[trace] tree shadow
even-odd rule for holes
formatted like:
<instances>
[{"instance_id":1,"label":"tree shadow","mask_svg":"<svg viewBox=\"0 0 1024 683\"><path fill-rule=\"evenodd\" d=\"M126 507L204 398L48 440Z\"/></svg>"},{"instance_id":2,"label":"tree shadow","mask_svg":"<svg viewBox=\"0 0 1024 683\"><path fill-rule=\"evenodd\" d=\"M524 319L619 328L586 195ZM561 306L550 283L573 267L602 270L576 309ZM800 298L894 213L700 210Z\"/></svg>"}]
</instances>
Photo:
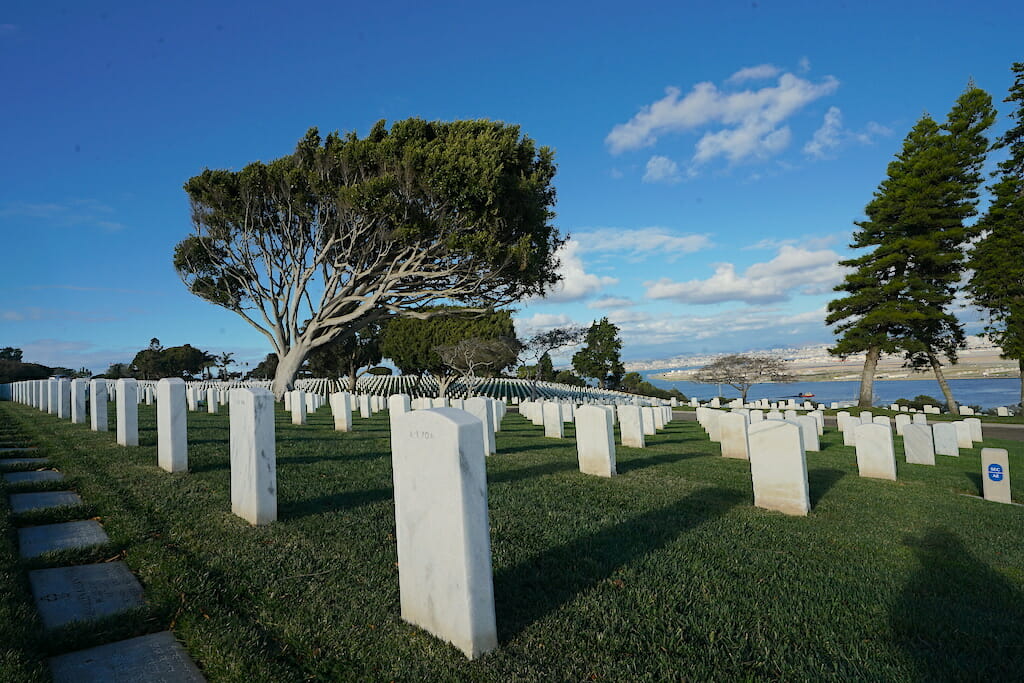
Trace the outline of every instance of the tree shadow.
<instances>
[{"instance_id":1,"label":"tree shadow","mask_svg":"<svg viewBox=\"0 0 1024 683\"><path fill-rule=\"evenodd\" d=\"M809 492L812 508L817 506L818 504L838 481L846 476L846 471L835 469L828 469L808 470L808 478Z\"/></svg>"},{"instance_id":2,"label":"tree shadow","mask_svg":"<svg viewBox=\"0 0 1024 683\"><path fill-rule=\"evenodd\" d=\"M494 574L494 594L500 642L508 642L533 623L559 608L577 595L592 588L612 576L617 569L669 544L686 531L722 515L745 499L735 491L715 487L697 491L669 506L642 514L634 518L545 551L515 566L500 570Z\"/></svg>"},{"instance_id":3,"label":"tree shadow","mask_svg":"<svg viewBox=\"0 0 1024 683\"><path fill-rule=\"evenodd\" d=\"M578 464L576 460L571 461L564 461L554 462L491 474L487 476L488 484L499 483L504 483L526 479L565 471L578 469Z\"/></svg>"},{"instance_id":4,"label":"tree shadow","mask_svg":"<svg viewBox=\"0 0 1024 683\"><path fill-rule=\"evenodd\" d=\"M393 489L372 489L340 492L316 498L279 503L279 519L295 519L340 510L347 510L393 498Z\"/></svg>"},{"instance_id":5,"label":"tree shadow","mask_svg":"<svg viewBox=\"0 0 1024 683\"><path fill-rule=\"evenodd\" d=\"M1024 663L1024 598L1018 588L973 556L958 537L947 529L935 526L919 537L906 537L903 543L912 550L920 564L919 569L911 576L898 600L892 606L890 616L895 643L914 663L922 680L1020 680Z\"/></svg>"}]
</instances>

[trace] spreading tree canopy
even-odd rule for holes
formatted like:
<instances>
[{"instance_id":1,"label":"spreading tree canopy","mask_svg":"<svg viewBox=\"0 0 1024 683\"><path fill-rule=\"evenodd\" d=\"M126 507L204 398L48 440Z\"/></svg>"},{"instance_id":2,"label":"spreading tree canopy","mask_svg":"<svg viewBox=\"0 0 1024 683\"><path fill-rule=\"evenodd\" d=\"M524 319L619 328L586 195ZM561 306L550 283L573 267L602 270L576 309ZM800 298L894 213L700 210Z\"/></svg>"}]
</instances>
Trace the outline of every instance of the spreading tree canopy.
<instances>
[{"instance_id":1,"label":"spreading tree canopy","mask_svg":"<svg viewBox=\"0 0 1024 683\"><path fill-rule=\"evenodd\" d=\"M999 163L995 181L990 187L992 201L986 213L976 224L981 236L971 252L969 266L973 270L966 290L973 302L987 313L988 319L984 334L1002 349L1003 356L1017 360L1020 373L1020 403L1024 406L1024 62L1012 65L1015 80L1005 101L1016 107L1009 115L1016 123L992 145L994 149L1007 149L1010 155Z\"/></svg>"},{"instance_id":2,"label":"spreading tree canopy","mask_svg":"<svg viewBox=\"0 0 1024 683\"><path fill-rule=\"evenodd\" d=\"M340 337L313 350L307 360L306 368L314 377L348 378L347 389L355 392L356 382L362 370L382 362L381 344L384 325L382 321L376 321L368 324L353 334Z\"/></svg>"},{"instance_id":3,"label":"spreading tree canopy","mask_svg":"<svg viewBox=\"0 0 1024 683\"><path fill-rule=\"evenodd\" d=\"M470 315L463 310L448 307L431 311L435 314L423 319L413 318L395 318L388 323L381 340L381 352L385 358L389 358L403 374L432 375L439 382L439 396L445 396L449 385L462 373L445 361L440 349L467 339L486 340L499 340L514 339L515 333L511 314L506 310ZM514 354L506 363L492 369L500 371L515 358Z\"/></svg>"},{"instance_id":4,"label":"spreading tree canopy","mask_svg":"<svg viewBox=\"0 0 1024 683\"><path fill-rule=\"evenodd\" d=\"M585 346L572 357L572 366L580 376L596 379L600 388L616 388L621 380L625 372L620 356L622 342L618 335L618 327L608 321L606 316L589 327L584 339Z\"/></svg>"},{"instance_id":5,"label":"spreading tree canopy","mask_svg":"<svg viewBox=\"0 0 1024 683\"><path fill-rule=\"evenodd\" d=\"M193 234L176 246L174 261L179 275L194 294L236 313L266 336L280 360L274 380L275 395L286 391L311 349L352 334L373 321L397 317L429 318L437 305L455 303L480 311L544 291L557 280L555 251L563 240L551 223L555 198L553 153L521 134L517 126L485 120L441 122L410 119L392 124L377 123L366 137L333 133L322 139L315 127L300 141L294 153L268 163L254 162L239 171L206 170L184 184L191 202Z\"/></svg>"},{"instance_id":6,"label":"spreading tree canopy","mask_svg":"<svg viewBox=\"0 0 1024 683\"><path fill-rule=\"evenodd\" d=\"M693 377L693 381L700 383L729 385L741 393L741 399L745 404L750 387L756 384L768 382L791 382L795 379L790 373L786 361L775 357L759 355L732 354L720 357L697 371Z\"/></svg>"}]
</instances>

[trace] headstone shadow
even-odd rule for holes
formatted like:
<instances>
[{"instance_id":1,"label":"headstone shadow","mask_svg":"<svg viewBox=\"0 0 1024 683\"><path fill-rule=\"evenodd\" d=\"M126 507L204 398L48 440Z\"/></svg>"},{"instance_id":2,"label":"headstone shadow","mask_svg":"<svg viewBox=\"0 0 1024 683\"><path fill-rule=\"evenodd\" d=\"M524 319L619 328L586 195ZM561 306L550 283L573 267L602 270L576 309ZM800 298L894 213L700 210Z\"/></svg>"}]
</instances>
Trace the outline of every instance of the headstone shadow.
<instances>
[{"instance_id":1,"label":"headstone shadow","mask_svg":"<svg viewBox=\"0 0 1024 683\"><path fill-rule=\"evenodd\" d=\"M492 473L489 472L487 476L488 484L513 482L540 476L578 469L578 462L574 459L570 461L557 461L518 469Z\"/></svg>"},{"instance_id":2,"label":"headstone shadow","mask_svg":"<svg viewBox=\"0 0 1024 683\"><path fill-rule=\"evenodd\" d=\"M838 481L845 477L847 472L837 469L830 468L822 469L808 470L808 476L809 494L811 501L812 508L817 506L818 504Z\"/></svg>"},{"instance_id":3,"label":"headstone shadow","mask_svg":"<svg viewBox=\"0 0 1024 683\"><path fill-rule=\"evenodd\" d=\"M663 464L669 464L696 457L700 457L706 454L661 453L644 457L620 459L616 460L616 472L621 475L636 470Z\"/></svg>"},{"instance_id":4,"label":"headstone shadow","mask_svg":"<svg viewBox=\"0 0 1024 683\"><path fill-rule=\"evenodd\" d=\"M612 576L617 569L667 545L687 531L722 515L746 499L738 492L717 487L695 491L672 505L648 512L597 532L581 536L570 542L547 550L515 566L500 570L493 575L499 642L508 642L533 623L559 608L577 595L590 589Z\"/></svg>"},{"instance_id":5,"label":"headstone shadow","mask_svg":"<svg viewBox=\"0 0 1024 683\"><path fill-rule=\"evenodd\" d=\"M920 536L904 538L904 543L916 556L919 567L907 582L902 593L891 607L891 624L895 643L916 667L919 680L1020 680L1024 658L1024 597L1018 587L975 557L955 534L945 528L933 527Z\"/></svg>"},{"instance_id":6,"label":"headstone shadow","mask_svg":"<svg viewBox=\"0 0 1024 683\"><path fill-rule=\"evenodd\" d=\"M980 472L966 472L965 475L970 480L978 494L978 495L982 495L983 489L983 483L982 476Z\"/></svg>"},{"instance_id":7,"label":"headstone shadow","mask_svg":"<svg viewBox=\"0 0 1024 683\"><path fill-rule=\"evenodd\" d=\"M393 490L389 488L382 488L340 492L320 497L284 502L279 501L278 515L279 519L293 519L340 510L347 510L385 500L390 500L393 496Z\"/></svg>"}]
</instances>

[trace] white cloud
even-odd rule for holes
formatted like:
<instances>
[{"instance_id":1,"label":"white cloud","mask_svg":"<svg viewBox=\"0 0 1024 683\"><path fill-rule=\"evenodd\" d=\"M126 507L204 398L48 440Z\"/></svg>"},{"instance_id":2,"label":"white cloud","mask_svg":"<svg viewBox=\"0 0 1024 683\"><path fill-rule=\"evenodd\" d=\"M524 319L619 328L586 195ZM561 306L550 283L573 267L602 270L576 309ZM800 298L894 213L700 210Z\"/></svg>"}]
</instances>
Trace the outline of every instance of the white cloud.
<instances>
[{"instance_id":1,"label":"white cloud","mask_svg":"<svg viewBox=\"0 0 1024 683\"><path fill-rule=\"evenodd\" d=\"M637 304L633 300L623 297L606 296L595 300L587 304L588 308L595 309L612 309L610 308L620 309L634 306Z\"/></svg>"},{"instance_id":2,"label":"white cloud","mask_svg":"<svg viewBox=\"0 0 1024 683\"><path fill-rule=\"evenodd\" d=\"M863 131L853 131L843 127L842 116L839 107L831 106L825 115L822 126L814 132L812 139L803 146L803 153L810 158L819 160L830 158L830 152L834 151L849 140L866 145L874 143L877 138L893 134L891 130L873 121L869 122Z\"/></svg>"},{"instance_id":3,"label":"white cloud","mask_svg":"<svg viewBox=\"0 0 1024 683\"><path fill-rule=\"evenodd\" d=\"M750 158L764 158L777 153L788 145L792 134L783 122L806 105L835 91L840 82L830 75L818 84L789 73L782 73L775 84L758 89L747 89L735 92L721 90L711 82L697 83L684 97L679 87L667 87L665 97L644 107L628 122L616 125L606 137L606 143L613 154L652 146L663 134L688 131L715 124L723 126L721 130L706 132L697 145L693 162L703 163L720 156L735 162Z\"/></svg>"},{"instance_id":4,"label":"white cloud","mask_svg":"<svg viewBox=\"0 0 1024 683\"><path fill-rule=\"evenodd\" d=\"M798 63L798 70L802 73L807 73L811 68L811 63L809 59L805 56L801 57Z\"/></svg>"},{"instance_id":5,"label":"white cloud","mask_svg":"<svg viewBox=\"0 0 1024 683\"><path fill-rule=\"evenodd\" d=\"M0 217L11 217L31 220L34 223L56 228L72 228L87 227L98 228L107 232L116 232L124 229L125 225L110 219L115 210L95 200L87 199L77 199L62 203L50 203L10 202L0 206Z\"/></svg>"},{"instance_id":6,"label":"white cloud","mask_svg":"<svg viewBox=\"0 0 1024 683\"><path fill-rule=\"evenodd\" d=\"M17 309L0 310L0 319L11 322L40 321L64 321L90 323L103 322L113 322L123 318L111 314L92 311L86 311L47 309L39 307L30 306Z\"/></svg>"},{"instance_id":7,"label":"white cloud","mask_svg":"<svg viewBox=\"0 0 1024 683\"><path fill-rule=\"evenodd\" d=\"M831 106L826 113L822 126L815 131L811 140L804 145L803 152L808 156L819 159L827 158L827 153L839 146L842 129L842 116L839 107Z\"/></svg>"},{"instance_id":8,"label":"white cloud","mask_svg":"<svg viewBox=\"0 0 1024 683\"><path fill-rule=\"evenodd\" d=\"M571 241L578 242L581 253L610 252L626 257L638 259L653 254L665 256L671 261L681 256L710 248L713 244L707 234L676 234L666 228L658 227L650 227L632 230L615 228L601 228L575 233Z\"/></svg>"},{"instance_id":9,"label":"white cloud","mask_svg":"<svg viewBox=\"0 0 1024 683\"><path fill-rule=\"evenodd\" d=\"M575 239L569 239L562 246L556 254L560 261L558 272L562 278L542 300L546 302L568 302L581 300L599 292L604 287L616 284L619 280L613 277L601 276L586 272L580 254L582 245Z\"/></svg>"},{"instance_id":10,"label":"white cloud","mask_svg":"<svg viewBox=\"0 0 1024 683\"><path fill-rule=\"evenodd\" d=\"M660 182L669 183L676 183L680 181L681 177L678 165L668 157L656 155L650 158L646 166L646 171L642 180L646 183L656 183Z\"/></svg>"},{"instance_id":11,"label":"white cloud","mask_svg":"<svg viewBox=\"0 0 1024 683\"><path fill-rule=\"evenodd\" d=\"M808 249L815 250L827 248L835 244L841 240L849 238L849 234L840 234L836 233L823 235L805 235L801 237L781 240L774 238L764 238L753 244L742 247L743 251L754 250L763 250L767 249L776 250L784 246L800 245Z\"/></svg>"},{"instance_id":12,"label":"white cloud","mask_svg":"<svg viewBox=\"0 0 1024 683\"><path fill-rule=\"evenodd\" d=\"M793 313L777 308L761 306L751 307L709 315L657 315L644 320L618 322L621 336L627 346L641 346L649 348L668 344L691 345L695 342L720 343L722 351L747 349L771 343L783 334L787 336L794 331L802 335L812 336L825 332L824 318L826 313L824 306L811 311ZM755 337L752 332L765 332Z\"/></svg>"},{"instance_id":13,"label":"white cloud","mask_svg":"<svg viewBox=\"0 0 1024 683\"><path fill-rule=\"evenodd\" d=\"M715 273L709 279L675 282L667 278L645 283L647 297L653 299L670 299L684 303L705 304L739 301L751 304L762 304L789 300L794 289L803 294L820 294L840 281L847 269L838 265L839 255L830 249L812 250L784 245L771 261L750 265L741 276L732 263L715 264Z\"/></svg>"},{"instance_id":14,"label":"white cloud","mask_svg":"<svg viewBox=\"0 0 1024 683\"><path fill-rule=\"evenodd\" d=\"M760 80L773 78L782 72L780 68L770 64L763 64L756 66L743 68L731 75L726 81L726 83L741 83L750 80Z\"/></svg>"}]
</instances>

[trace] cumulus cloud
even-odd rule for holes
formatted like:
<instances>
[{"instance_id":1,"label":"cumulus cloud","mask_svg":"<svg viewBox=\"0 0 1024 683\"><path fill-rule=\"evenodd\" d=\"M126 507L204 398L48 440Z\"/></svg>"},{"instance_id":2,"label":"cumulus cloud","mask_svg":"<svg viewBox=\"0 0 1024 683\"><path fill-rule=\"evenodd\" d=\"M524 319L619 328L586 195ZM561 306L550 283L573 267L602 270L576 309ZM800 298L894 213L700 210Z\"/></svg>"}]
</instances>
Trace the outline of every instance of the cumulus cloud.
<instances>
[{"instance_id":1,"label":"cumulus cloud","mask_svg":"<svg viewBox=\"0 0 1024 683\"><path fill-rule=\"evenodd\" d=\"M830 158L832 152L839 148L844 142L851 140L860 144L873 144L877 138L891 135L891 130L875 122L869 122L863 131L854 131L844 128L841 110L837 107L831 106L826 113L822 125L816 130L811 139L803 147L804 154L810 158L819 160Z\"/></svg>"},{"instance_id":2,"label":"cumulus cloud","mask_svg":"<svg viewBox=\"0 0 1024 683\"><path fill-rule=\"evenodd\" d=\"M629 258L641 258L653 254L658 254L674 260L680 256L707 249L714 245L707 234L676 234L667 228L659 227L649 227L634 230L615 228L599 228L575 233L572 240L578 243L580 251L585 253L608 252Z\"/></svg>"},{"instance_id":3,"label":"cumulus cloud","mask_svg":"<svg viewBox=\"0 0 1024 683\"><path fill-rule=\"evenodd\" d=\"M708 126L722 126L720 130L705 132L697 144L693 160L697 165L722 156L731 162L772 156L788 146L792 135L784 121L810 103L835 91L840 82L830 76L817 83L789 73L781 73L774 85L737 91L723 90L711 82L697 83L685 96L678 87L668 87L664 97L644 107L628 122L616 125L606 137L606 144L613 154L652 146L665 134L689 131ZM748 74L768 74L769 64L737 71L727 82L731 84L749 80Z\"/></svg>"},{"instance_id":4,"label":"cumulus cloud","mask_svg":"<svg viewBox=\"0 0 1024 683\"><path fill-rule=\"evenodd\" d=\"M711 304L734 301L756 304L774 303L789 300L794 290L804 294L816 294L826 291L840 281L847 269L838 265L839 255L831 249L813 250L784 245L772 260L751 265L741 275L732 263L716 263L714 274L708 279L676 282L667 278L645 283L647 297L651 299L669 299L684 303L699 304Z\"/></svg>"},{"instance_id":5,"label":"cumulus cloud","mask_svg":"<svg viewBox=\"0 0 1024 683\"><path fill-rule=\"evenodd\" d=\"M595 294L606 286L613 285L619 282L617 278L606 276L601 276L586 272L582 258L580 257L581 245L576 239L569 239L562 246L557 253L560 263L558 271L562 278L542 300L549 302L568 302L581 300Z\"/></svg>"},{"instance_id":6,"label":"cumulus cloud","mask_svg":"<svg viewBox=\"0 0 1024 683\"><path fill-rule=\"evenodd\" d=\"M743 68L731 75L726 81L728 83L740 83L751 80L761 80L773 78L782 72L780 68L770 64L764 64L755 66Z\"/></svg>"},{"instance_id":7,"label":"cumulus cloud","mask_svg":"<svg viewBox=\"0 0 1024 683\"><path fill-rule=\"evenodd\" d=\"M678 165L668 157L656 155L651 157L647 163L645 174L642 180L646 183L677 183L682 179Z\"/></svg>"},{"instance_id":8,"label":"cumulus cloud","mask_svg":"<svg viewBox=\"0 0 1024 683\"><path fill-rule=\"evenodd\" d=\"M794 335L801 341L825 331L824 319L826 312L824 307L805 312L793 312L774 307L757 306L709 315L664 315L652 316L645 320L623 321L620 325L620 335L627 346L651 348L668 345L687 346L699 341L704 346L719 344L723 350L747 348ZM759 333L756 337L750 336L755 332Z\"/></svg>"},{"instance_id":9,"label":"cumulus cloud","mask_svg":"<svg viewBox=\"0 0 1024 683\"><path fill-rule=\"evenodd\" d=\"M842 116L839 107L831 106L826 113L822 126L815 131L811 140L804 145L803 152L810 157L820 159L826 158L829 151L839 146L842 129Z\"/></svg>"}]
</instances>

